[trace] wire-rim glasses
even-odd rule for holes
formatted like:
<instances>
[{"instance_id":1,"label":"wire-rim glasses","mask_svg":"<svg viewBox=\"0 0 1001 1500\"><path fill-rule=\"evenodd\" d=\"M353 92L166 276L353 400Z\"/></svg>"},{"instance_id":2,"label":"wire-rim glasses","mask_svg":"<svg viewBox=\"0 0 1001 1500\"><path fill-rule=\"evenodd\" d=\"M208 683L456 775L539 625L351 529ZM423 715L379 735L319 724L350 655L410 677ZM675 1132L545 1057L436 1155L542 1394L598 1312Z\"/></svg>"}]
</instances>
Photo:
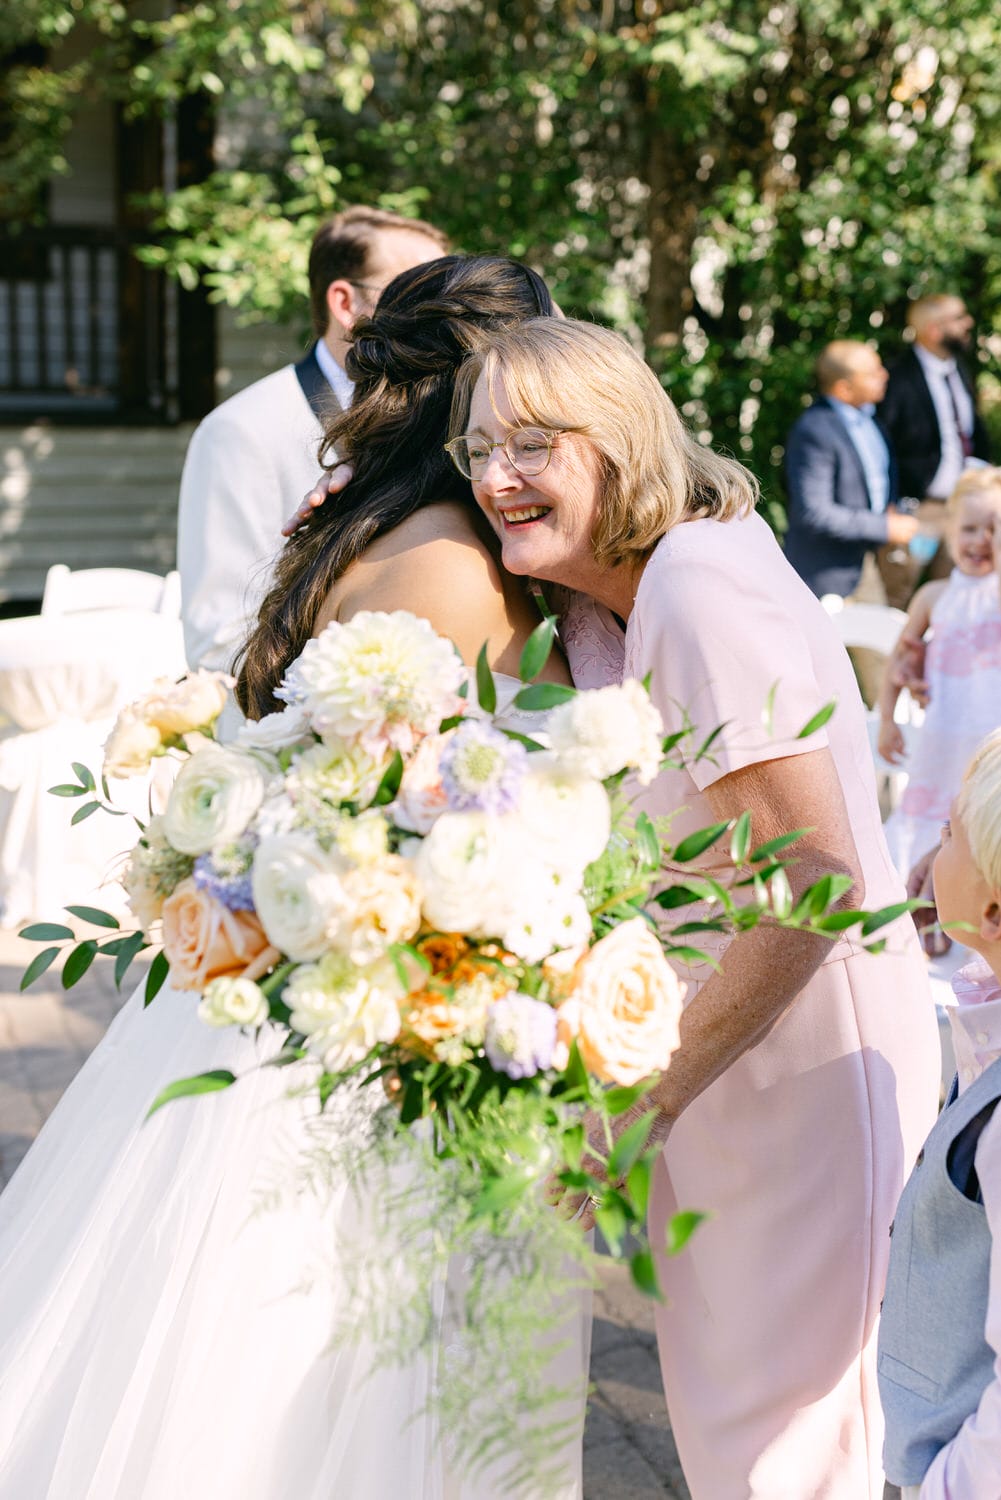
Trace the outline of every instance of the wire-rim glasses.
<instances>
[{"instance_id":1,"label":"wire-rim glasses","mask_svg":"<svg viewBox=\"0 0 1001 1500\"><path fill-rule=\"evenodd\" d=\"M502 448L510 466L523 476L535 476L544 471L550 463L555 440L559 434L555 431L532 427L519 427L511 431L501 440L494 442L479 434L465 434L452 440L444 446L456 467L463 476L474 481L482 477L496 448Z\"/></svg>"}]
</instances>

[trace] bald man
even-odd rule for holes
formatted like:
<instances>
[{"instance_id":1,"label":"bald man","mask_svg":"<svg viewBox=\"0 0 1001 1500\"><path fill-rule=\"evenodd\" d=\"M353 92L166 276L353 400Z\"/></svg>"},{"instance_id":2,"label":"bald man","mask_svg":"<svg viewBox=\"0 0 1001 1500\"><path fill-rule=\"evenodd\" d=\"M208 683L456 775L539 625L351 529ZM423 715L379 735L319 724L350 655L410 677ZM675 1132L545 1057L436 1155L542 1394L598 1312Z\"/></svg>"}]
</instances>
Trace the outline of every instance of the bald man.
<instances>
[{"instance_id":1,"label":"bald man","mask_svg":"<svg viewBox=\"0 0 1001 1500\"><path fill-rule=\"evenodd\" d=\"M906 321L913 335L912 347L893 366L878 414L899 458L901 492L923 502L918 512L923 531L941 535L944 504L969 461L990 459L987 434L977 413L973 385L961 361L970 349L973 321L962 299L949 293L924 296L910 304ZM889 557L880 560L890 602L905 608L923 572L920 561ZM928 576L946 576L951 565L943 547L928 569Z\"/></svg>"},{"instance_id":2,"label":"bald man","mask_svg":"<svg viewBox=\"0 0 1001 1500\"><path fill-rule=\"evenodd\" d=\"M872 554L885 544L904 549L919 523L892 509L898 494L895 458L889 441L873 414L884 394L888 376L877 353L865 343L843 340L830 343L821 353L815 370L819 395L792 427L786 443L785 472L789 504L789 527L785 542L787 557L816 595L836 594L844 598L858 594L865 567L868 597L882 601L882 587Z\"/></svg>"}]
</instances>

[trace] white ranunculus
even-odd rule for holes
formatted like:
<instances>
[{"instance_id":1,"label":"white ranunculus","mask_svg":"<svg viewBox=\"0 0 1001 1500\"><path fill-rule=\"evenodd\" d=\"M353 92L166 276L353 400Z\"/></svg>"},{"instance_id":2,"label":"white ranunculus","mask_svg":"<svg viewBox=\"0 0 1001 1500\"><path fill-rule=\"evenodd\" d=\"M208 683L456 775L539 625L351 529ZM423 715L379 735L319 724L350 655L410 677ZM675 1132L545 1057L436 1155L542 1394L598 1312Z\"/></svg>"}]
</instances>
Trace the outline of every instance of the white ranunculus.
<instances>
[{"instance_id":1,"label":"white ranunculus","mask_svg":"<svg viewBox=\"0 0 1001 1500\"><path fill-rule=\"evenodd\" d=\"M113 778L124 778L145 772L156 754L164 748L159 730L142 715L140 705L131 705L120 712L104 748L103 775Z\"/></svg>"},{"instance_id":2,"label":"white ranunculus","mask_svg":"<svg viewBox=\"0 0 1001 1500\"><path fill-rule=\"evenodd\" d=\"M659 768L664 730L660 715L642 684L633 678L620 684L583 692L553 710L546 725L551 746L567 769L602 780L625 768L635 769L640 782L645 785L654 779Z\"/></svg>"},{"instance_id":3,"label":"white ranunculus","mask_svg":"<svg viewBox=\"0 0 1001 1500\"><path fill-rule=\"evenodd\" d=\"M198 1017L204 1024L219 1028L233 1025L260 1027L270 1015L267 999L259 985L246 978L219 977L208 983L198 1007Z\"/></svg>"},{"instance_id":4,"label":"white ranunculus","mask_svg":"<svg viewBox=\"0 0 1001 1500\"><path fill-rule=\"evenodd\" d=\"M331 922L343 908L345 897L342 880L345 863L335 854L325 852L311 836L303 831L262 838L255 853L252 877L252 891L256 912L271 943L290 958L303 963L318 958L329 946L328 932Z\"/></svg>"},{"instance_id":5,"label":"white ranunculus","mask_svg":"<svg viewBox=\"0 0 1001 1500\"><path fill-rule=\"evenodd\" d=\"M143 708L144 715L165 737L179 735L211 725L222 711L226 703L228 690L234 683L234 678L224 673L201 669L176 683L165 681L158 682L144 701Z\"/></svg>"},{"instance_id":6,"label":"white ranunculus","mask_svg":"<svg viewBox=\"0 0 1001 1500\"><path fill-rule=\"evenodd\" d=\"M208 853L214 845L232 842L245 832L261 804L265 790L265 779L257 762L249 755L210 743L189 758L181 768L171 790L164 816L164 826L167 837L174 848L191 855Z\"/></svg>"},{"instance_id":7,"label":"white ranunculus","mask_svg":"<svg viewBox=\"0 0 1001 1500\"><path fill-rule=\"evenodd\" d=\"M523 828L525 863L537 860L547 867L579 879L587 865L600 856L607 844L611 830L611 810L608 795L600 781L567 768L552 752L536 752L529 757L527 773L522 782L517 816Z\"/></svg>"},{"instance_id":8,"label":"white ranunculus","mask_svg":"<svg viewBox=\"0 0 1001 1500\"><path fill-rule=\"evenodd\" d=\"M423 909L428 924L443 931L460 932L475 936L500 936L513 914L516 888L523 875L525 856L520 821L512 816L499 817L475 813L444 813L435 823L417 851L414 862L423 891Z\"/></svg>"},{"instance_id":9,"label":"white ranunculus","mask_svg":"<svg viewBox=\"0 0 1001 1500\"><path fill-rule=\"evenodd\" d=\"M452 644L436 634L428 622L403 611L390 613L362 611L345 624L333 622L315 639L310 640L287 674L278 695L302 706L319 735L362 744L374 755L389 747L410 751L421 734L436 730L441 719L458 710L458 691L467 673Z\"/></svg>"},{"instance_id":10,"label":"white ranunculus","mask_svg":"<svg viewBox=\"0 0 1001 1500\"><path fill-rule=\"evenodd\" d=\"M558 872L541 871L524 888L515 916L501 935L503 946L529 963L539 963L555 951L565 949L578 950L590 940L592 929L591 917L583 897L563 882Z\"/></svg>"},{"instance_id":11,"label":"white ranunculus","mask_svg":"<svg viewBox=\"0 0 1001 1500\"><path fill-rule=\"evenodd\" d=\"M312 738L307 716L301 707L293 704L288 706L282 711L266 715L261 719L243 724L235 737L234 744L241 749L274 753L306 742Z\"/></svg>"},{"instance_id":12,"label":"white ranunculus","mask_svg":"<svg viewBox=\"0 0 1001 1500\"><path fill-rule=\"evenodd\" d=\"M328 740L322 743L314 743L294 758L286 779L286 790L300 810L300 820L313 821L319 803L328 809L346 801L366 802L374 795L386 767L386 759L383 755L372 756L362 744Z\"/></svg>"},{"instance_id":13,"label":"white ranunculus","mask_svg":"<svg viewBox=\"0 0 1001 1500\"><path fill-rule=\"evenodd\" d=\"M291 1012L290 1026L307 1037L310 1049L318 1053L328 1071L337 1072L362 1059L378 1043L392 1043L400 1031L400 1002L404 995L393 966L387 962L360 967L352 963L343 953L326 952L317 963L305 965L294 971L283 993Z\"/></svg>"}]
</instances>

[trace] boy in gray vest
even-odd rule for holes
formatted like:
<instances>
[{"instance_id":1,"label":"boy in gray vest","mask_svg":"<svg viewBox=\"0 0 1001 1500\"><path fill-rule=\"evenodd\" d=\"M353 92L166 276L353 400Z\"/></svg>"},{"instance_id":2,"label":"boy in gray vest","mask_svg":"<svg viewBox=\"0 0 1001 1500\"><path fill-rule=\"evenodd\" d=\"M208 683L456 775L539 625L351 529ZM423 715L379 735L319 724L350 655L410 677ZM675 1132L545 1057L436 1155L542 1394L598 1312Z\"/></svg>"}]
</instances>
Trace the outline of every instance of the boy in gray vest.
<instances>
[{"instance_id":1,"label":"boy in gray vest","mask_svg":"<svg viewBox=\"0 0 1001 1500\"><path fill-rule=\"evenodd\" d=\"M934 866L935 899L940 923L963 923L952 934L978 956L954 977L957 1006L950 1011L958 1070L950 1098L928 1138L902 1194L893 1226L890 1261L879 1335L878 1376L886 1423L884 1466L888 1480L903 1487L903 1500L1000 1500L1001 1487L1001 1111L996 1108L1001 1098L1001 730L993 732L978 748L953 807Z\"/></svg>"}]
</instances>

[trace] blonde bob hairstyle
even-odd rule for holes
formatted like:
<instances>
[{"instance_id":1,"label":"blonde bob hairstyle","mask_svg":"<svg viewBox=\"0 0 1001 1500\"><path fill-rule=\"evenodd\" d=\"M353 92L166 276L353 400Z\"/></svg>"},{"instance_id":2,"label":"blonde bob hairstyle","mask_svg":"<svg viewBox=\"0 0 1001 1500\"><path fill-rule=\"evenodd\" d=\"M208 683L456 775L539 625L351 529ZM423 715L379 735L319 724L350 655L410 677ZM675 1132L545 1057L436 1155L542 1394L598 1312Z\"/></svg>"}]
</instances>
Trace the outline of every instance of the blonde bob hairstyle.
<instances>
[{"instance_id":1,"label":"blonde bob hairstyle","mask_svg":"<svg viewBox=\"0 0 1001 1500\"><path fill-rule=\"evenodd\" d=\"M980 743L965 773L956 806L968 840L972 856L978 870L993 892L1001 892L1001 730L995 730Z\"/></svg>"},{"instance_id":2,"label":"blonde bob hairstyle","mask_svg":"<svg viewBox=\"0 0 1001 1500\"><path fill-rule=\"evenodd\" d=\"M501 387L517 424L585 434L599 457L603 487L600 514L592 540L596 562L608 566L651 551L661 537L682 521L708 517L726 521L752 511L758 498L757 480L739 463L697 443L654 374L620 334L580 321L536 318L507 331L486 334L458 373L452 405L449 438L465 433L474 387L483 374L495 406Z\"/></svg>"}]
</instances>

